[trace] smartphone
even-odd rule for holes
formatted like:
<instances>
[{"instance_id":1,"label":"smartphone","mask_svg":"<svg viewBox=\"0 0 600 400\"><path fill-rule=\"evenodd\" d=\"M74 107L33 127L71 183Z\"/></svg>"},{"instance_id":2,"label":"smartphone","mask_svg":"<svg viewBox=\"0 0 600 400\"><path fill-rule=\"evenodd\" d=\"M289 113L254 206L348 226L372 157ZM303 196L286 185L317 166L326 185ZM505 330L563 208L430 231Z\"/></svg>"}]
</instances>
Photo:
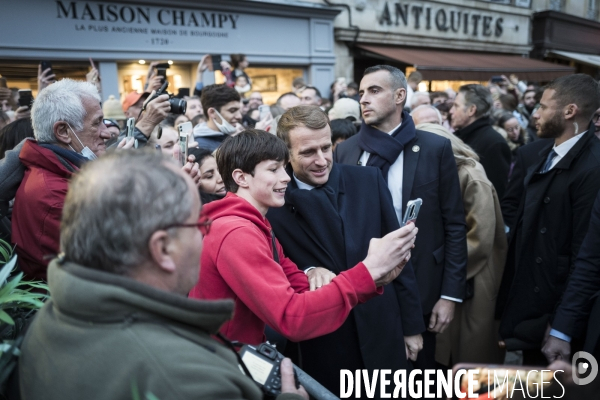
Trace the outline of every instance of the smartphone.
<instances>
[{"instance_id":1,"label":"smartphone","mask_svg":"<svg viewBox=\"0 0 600 400\"><path fill-rule=\"evenodd\" d=\"M40 62L41 66L41 72L43 73L46 69L50 69L51 70L49 74L47 75L51 75L53 74L51 62L47 61L42 61Z\"/></svg>"},{"instance_id":2,"label":"smartphone","mask_svg":"<svg viewBox=\"0 0 600 400\"><path fill-rule=\"evenodd\" d=\"M18 100L19 106L24 107L22 106L31 107L33 100L32 91L28 89L22 89L18 91Z\"/></svg>"},{"instance_id":3,"label":"smartphone","mask_svg":"<svg viewBox=\"0 0 600 400\"><path fill-rule=\"evenodd\" d=\"M0 87L5 88L7 88L7 82L6 78L2 77L0 77Z\"/></svg>"},{"instance_id":4,"label":"smartphone","mask_svg":"<svg viewBox=\"0 0 600 400\"><path fill-rule=\"evenodd\" d=\"M414 200L410 200L407 204L406 210L402 222L401 227L405 226L409 222L415 223L422 203L422 199L418 198Z\"/></svg>"},{"instance_id":5,"label":"smartphone","mask_svg":"<svg viewBox=\"0 0 600 400\"><path fill-rule=\"evenodd\" d=\"M222 58L222 56L221 55L213 54L211 55L212 65L212 71L222 70L221 64Z\"/></svg>"},{"instance_id":6,"label":"smartphone","mask_svg":"<svg viewBox=\"0 0 600 400\"><path fill-rule=\"evenodd\" d=\"M504 82L504 78L501 76L492 76L491 81L493 83L500 83Z\"/></svg>"},{"instance_id":7,"label":"smartphone","mask_svg":"<svg viewBox=\"0 0 600 400\"><path fill-rule=\"evenodd\" d=\"M155 67L157 71L157 75L162 77L162 81L163 83L165 82L167 78L167 75L166 70L171 67L170 66L168 63L159 63L161 64L157 64Z\"/></svg>"},{"instance_id":8,"label":"smartphone","mask_svg":"<svg viewBox=\"0 0 600 400\"><path fill-rule=\"evenodd\" d=\"M135 122L135 118L129 118L127 121L126 125L127 131L127 138L134 138L134 132ZM134 148L138 148L138 143L137 139L135 139L134 146Z\"/></svg>"},{"instance_id":9,"label":"smartphone","mask_svg":"<svg viewBox=\"0 0 600 400\"><path fill-rule=\"evenodd\" d=\"M259 120L262 120L266 118L270 112L270 106L268 105L261 105L258 107L259 111Z\"/></svg>"},{"instance_id":10,"label":"smartphone","mask_svg":"<svg viewBox=\"0 0 600 400\"><path fill-rule=\"evenodd\" d=\"M190 125L191 126L190 122L187 123L179 125L180 135L179 139L180 153L180 161L182 166L183 166L187 163L188 153L188 137L189 137L187 133L181 133L181 126L189 123Z\"/></svg>"}]
</instances>

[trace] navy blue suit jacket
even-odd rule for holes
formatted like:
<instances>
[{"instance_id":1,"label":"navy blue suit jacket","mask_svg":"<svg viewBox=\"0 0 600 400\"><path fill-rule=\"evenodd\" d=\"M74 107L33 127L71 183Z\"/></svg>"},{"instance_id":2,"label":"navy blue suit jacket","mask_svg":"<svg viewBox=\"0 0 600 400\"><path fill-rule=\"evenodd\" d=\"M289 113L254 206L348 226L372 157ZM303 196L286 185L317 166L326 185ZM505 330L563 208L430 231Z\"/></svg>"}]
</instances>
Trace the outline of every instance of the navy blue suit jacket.
<instances>
[{"instance_id":1,"label":"navy blue suit jacket","mask_svg":"<svg viewBox=\"0 0 600 400\"><path fill-rule=\"evenodd\" d=\"M416 137L404 147L403 179L402 192L404 214L408 200L421 198L423 202L416 224L419 229L411 261L414 267L421 296L421 303L424 314L428 314L442 295L463 300L465 293L467 254L465 214L456 164L449 140L433 133L416 130ZM359 146L359 135L355 135L337 146L334 156L335 161L342 164L357 165L363 151Z\"/></svg>"},{"instance_id":2,"label":"navy blue suit jacket","mask_svg":"<svg viewBox=\"0 0 600 400\"><path fill-rule=\"evenodd\" d=\"M321 266L339 273L338 269L350 269L366 258L371 238L379 238L399 227L387 186L378 169L333 164L327 185L336 193L337 208L343 224L343 238L346 266L332 259L332 253L319 242L314 232L325 222L317 219L310 213L301 213L290 201L292 190L299 190L294 179L288 184L285 206L279 208L270 208L267 217L286 255L301 268L312 266ZM339 368L351 368L357 365L355 358L362 359L363 368L374 369L388 368L393 370L407 367L403 337L418 334L425 330L419 298L418 286L410 261L395 281L385 287L383 294L355 307L344 325L334 333L301 343L303 368L316 379L337 391L339 387ZM330 385L323 382L332 377Z\"/></svg>"}]
</instances>

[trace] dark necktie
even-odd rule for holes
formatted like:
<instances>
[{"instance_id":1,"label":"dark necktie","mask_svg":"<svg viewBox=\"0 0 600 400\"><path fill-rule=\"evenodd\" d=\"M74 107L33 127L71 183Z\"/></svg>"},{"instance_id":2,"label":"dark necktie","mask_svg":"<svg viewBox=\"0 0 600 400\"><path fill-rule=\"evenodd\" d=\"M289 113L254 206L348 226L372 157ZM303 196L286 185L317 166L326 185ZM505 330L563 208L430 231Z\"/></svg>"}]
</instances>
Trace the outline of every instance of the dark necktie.
<instances>
[{"instance_id":1,"label":"dark necktie","mask_svg":"<svg viewBox=\"0 0 600 400\"><path fill-rule=\"evenodd\" d=\"M553 160L557 154L554 150L553 148L550 153L549 153L545 163L540 173L547 173L550 168L552 164Z\"/></svg>"}]
</instances>

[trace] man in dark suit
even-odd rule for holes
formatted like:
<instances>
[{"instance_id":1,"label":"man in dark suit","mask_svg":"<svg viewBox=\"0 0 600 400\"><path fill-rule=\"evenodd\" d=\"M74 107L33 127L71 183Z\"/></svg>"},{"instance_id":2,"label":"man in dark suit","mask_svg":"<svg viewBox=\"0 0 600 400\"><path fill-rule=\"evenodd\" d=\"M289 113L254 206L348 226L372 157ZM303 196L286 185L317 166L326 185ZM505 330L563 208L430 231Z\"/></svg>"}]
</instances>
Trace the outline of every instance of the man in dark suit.
<instances>
[{"instance_id":1,"label":"man in dark suit","mask_svg":"<svg viewBox=\"0 0 600 400\"><path fill-rule=\"evenodd\" d=\"M586 130L594 112L600 105L600 86L590 77L581 73L559 78L546 87L540 102L540 108L534 114L539 137L555 139L541 150L539 162L528 169L524 184L524 193L515 221L510 240L506 266L497 303L497 316L501 316L500 334L510 350L523 350L525 364L542 365L546 363L546 359L540 351L546 330L564 292L578 252L587 231L593 202L600 188L600 143L590 128ZM566 338L559 333L550 332L560 338Z\"/></svg>"},{"instance_id":2,"label":"man in dark suit","mask_svg":"<svg viewBox=\"0 0 600 400\"><path fill-rule=\"evenodd\" d=\"M305 269L313 289L317 290L332 279L335 275L352 267L367 255L370 240L384 235L399 228L391 198L381 174L377 169L333 164L331 132L327 116L318 106L296 106L282 114L276 133L286 142L290 151L288 174L293 177L286 190L284 207L270 209L267 217L287 256L300 267L313 267ZM303 369L330 390L339 394L340 384L339 369L367 369L371 372L376 369L405 369L409 367L407 357L415 359L422 345L420 333L425 330L419 299L418 288L412 267L409 262L395 281L385 286L384 294L354 308L345 323L333 333L300 343Z\"/></svg>"},{"instance_id":3,"label":"man in dark suit","mask_svg":"<svg viewBox=\"0 0 600 400\"><path fill-rule=\"evenodd\" d=\"M453 318L455 302L462 302L465 292L467 251L465 218L456 165L449 140L428 132L416 130L411 117L402 109L406 98L406 80L402 71L390 66L383 65L367 68L360 84L360 103L364 122L358 134L337 146L334 160L340 163L353 165L374 166L381 169L392 197L397 220L401 220L408 201L418 198L424 200L416 223L420 231L411 257L421 296L421 304L428 331L423 334L424 345L415 365L418 369L435 368L435 332L442 332Z\"/></svg>"},{"instance_id":4,"label":"man in dark suit","mask_svg":"<svg viewBox=\"0 0 600 400\"><path fill-rule=\"evenodd\" d=\"M459 137L477 153L488 178L492 182L500 200L503 196L507 185L511 159L511 152L505 139L493 128L489 115L493 107L493 103L490 91L486 87L476 84L469 84L461 86L450 112L452 116L452 125L455 130L455 135Z\"/></svg>"},{"instance_id":5,"label":"man in dark suit","mask_svg":"<svg viewBox=\"0 0 600 400\"><path fill-rule=\"evenodd\" d=\"M589 228L575 262L575 266L562 299L552 322L552 333L560 333L556 336L549 334L542 351L550 363L557 359L569 361L571 353L571 339L582 339L585 326L590 314L590 307L593 296L600 292L600 191L596 198L591 215ZM597 343L599 338L587 337L590 344L589 348L584 350L597 355ZM587 325L597 327L600 323L597 319ZM562 339L558 337L562 334Z\"/></svg>"}]
</instances>

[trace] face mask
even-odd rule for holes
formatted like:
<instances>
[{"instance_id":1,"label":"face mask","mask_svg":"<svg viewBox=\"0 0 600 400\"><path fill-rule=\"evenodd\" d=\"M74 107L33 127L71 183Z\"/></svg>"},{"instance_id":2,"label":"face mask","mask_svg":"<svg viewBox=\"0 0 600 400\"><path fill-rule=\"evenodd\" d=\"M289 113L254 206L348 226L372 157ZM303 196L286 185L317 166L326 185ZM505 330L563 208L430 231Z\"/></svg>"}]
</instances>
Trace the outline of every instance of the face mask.
<instances>
[{"instance_id":1,"label":"face mask","mask_svg":"<svg viewBox=\"0 0 600 400\"><path fill-rule=\"evenodd\" d=\"M227 135L230 135L236 132L236 128L223 118L223 117L215 108L215 112L220 119L222 120L222 124L216 121L218 120L214 119L213 120L213 121L219 130L221 132Z\"/></svg>"},{"instance_id":2,"label":"face mask","mask_svg":"<svg viewBox=\"0 0 600 400\"><path fill-rule=\"evenodd\" d=\"M84 145L67 122L67 124L72 132L83 148L81 152L81 155L87 159L91 161L97 159L97 156L86 146L82 146ZM74 151L75 151L72 147L70 148Z\"/></svg>"}]
</instances>

